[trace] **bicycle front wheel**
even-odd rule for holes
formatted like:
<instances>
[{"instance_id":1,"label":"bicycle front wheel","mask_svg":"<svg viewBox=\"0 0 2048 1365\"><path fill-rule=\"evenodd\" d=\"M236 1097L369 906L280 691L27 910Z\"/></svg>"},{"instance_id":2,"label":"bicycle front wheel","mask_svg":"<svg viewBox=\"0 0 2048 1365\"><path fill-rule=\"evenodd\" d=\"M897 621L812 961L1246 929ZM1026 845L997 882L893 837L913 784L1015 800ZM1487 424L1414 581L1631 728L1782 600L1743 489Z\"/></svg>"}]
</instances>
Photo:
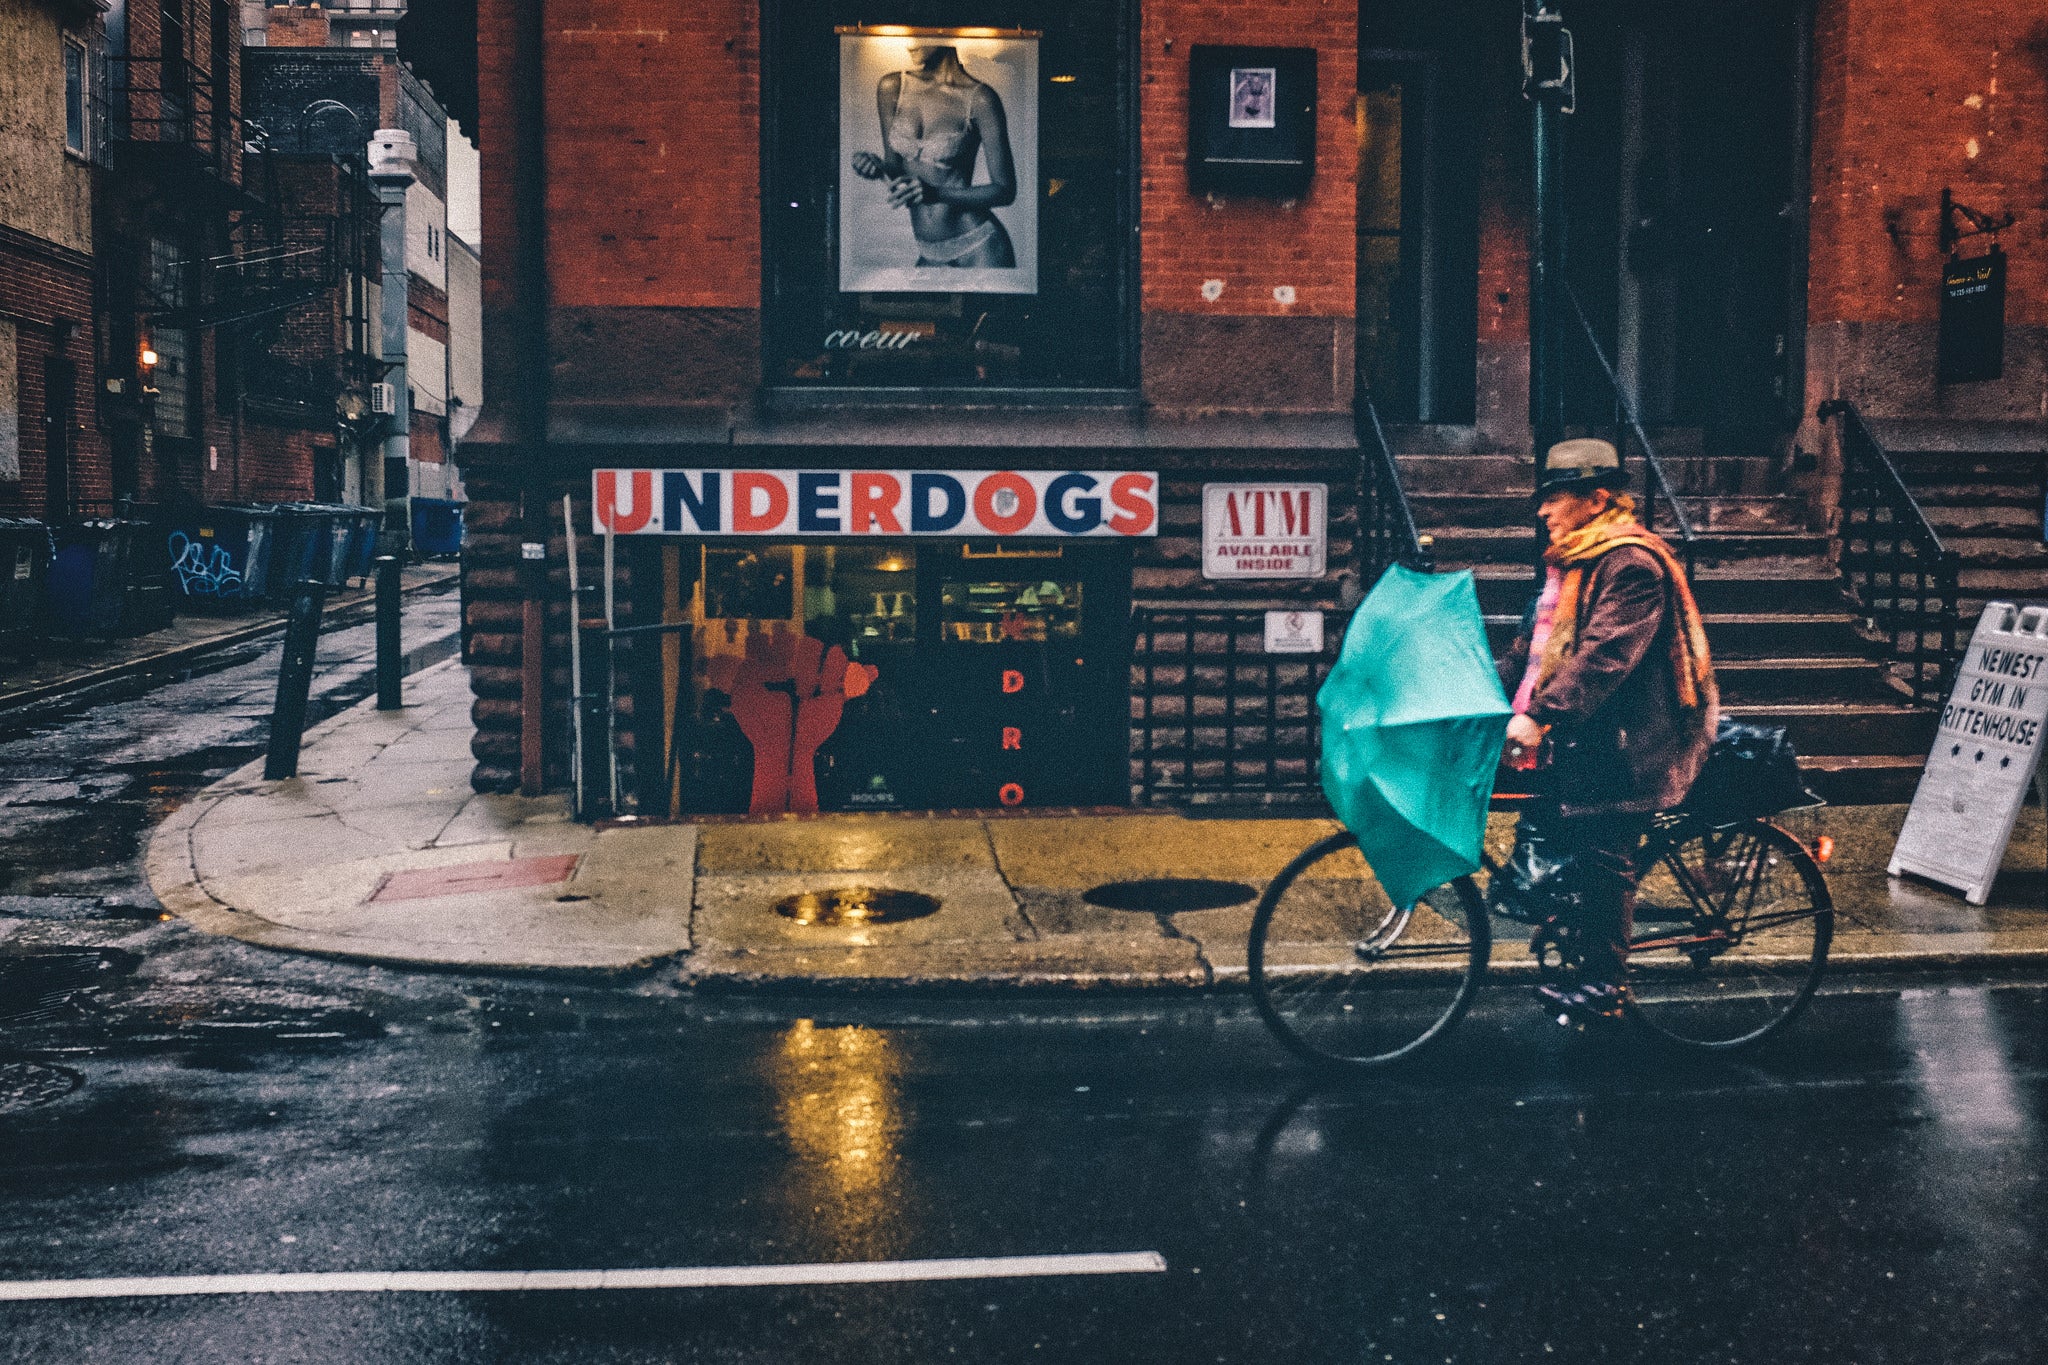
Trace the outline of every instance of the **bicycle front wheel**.
<instances>
[{"instance_id":1,"label":"bicycle front wheel","mask_svg":"<svg viewBox=\"0 0 2048 1365\"><path fill-rule=\"evenodd\" d=\"M1363 1068L1392 1063L1411 1056L1445 1034L1465 1012L1489 958L1489 925L1479 894L1468 877L1435 889L1412 907L1397 908L1385 897L1348 832L1331 835L1300 853L1268 886L1255 911L1248 947L1248 969L1257 1009L1281 1042L1302 1058L1318 1066Z\"/></svg>"},{"instance_id":2,"label":"bicycle front wheel","mask_svg":"<svg viewBox=\"0 0 2048 1365\"><path fill-rule=\"evenodd\" d=\"M1659 1036L1685 1047L1731 1049L1756 1044L1787 1026L1807 1006L1821 978L1833 932L1833 909L1826 882L1817 864L1794 836L1766 820L1752 820L1721 828L1699 830L1648 852L1654 857L1640 884L1627 968L1633 1018Z\"/></svg>"}]
</instances>

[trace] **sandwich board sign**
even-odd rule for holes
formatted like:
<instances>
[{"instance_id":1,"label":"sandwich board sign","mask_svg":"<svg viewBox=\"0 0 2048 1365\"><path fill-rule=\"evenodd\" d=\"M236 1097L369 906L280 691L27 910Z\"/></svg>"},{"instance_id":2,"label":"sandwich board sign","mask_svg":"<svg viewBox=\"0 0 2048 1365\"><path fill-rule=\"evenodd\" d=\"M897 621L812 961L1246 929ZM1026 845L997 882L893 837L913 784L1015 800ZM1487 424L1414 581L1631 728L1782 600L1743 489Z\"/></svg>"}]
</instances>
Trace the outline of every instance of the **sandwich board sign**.
<instances>
[{"instance_id":1,"label":"sandwich board sign","mask_svg":"<svg viewBox=\"0 0 2048 1365\"><path fill-rule=\"evenodd\" d=\"M1906 871L1961 890L1970 905L1985 905L2030 783L2036 780L2043 724L2048 721L2048 606L1990 602L1983 610L1942 711L1937 736L1888 867L1893 876Z\"/></svg>"}]
</instances>

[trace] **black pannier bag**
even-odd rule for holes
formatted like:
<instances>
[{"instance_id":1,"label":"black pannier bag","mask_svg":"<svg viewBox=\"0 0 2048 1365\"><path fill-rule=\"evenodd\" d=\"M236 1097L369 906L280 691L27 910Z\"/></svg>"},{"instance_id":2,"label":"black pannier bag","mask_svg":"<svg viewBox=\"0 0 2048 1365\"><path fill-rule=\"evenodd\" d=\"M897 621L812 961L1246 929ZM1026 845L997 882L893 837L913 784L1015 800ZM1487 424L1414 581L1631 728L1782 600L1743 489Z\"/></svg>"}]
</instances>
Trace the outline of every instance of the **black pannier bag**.
<instances>
[{"instance_id":1,"label":"black pannier bag","mask_svg":"<svg viewBox=\"0 0 2048 1365\"><path fill-rule=\"evenodd\" d=\"M1706 764L1680 809L1686 814L1718 824L1771 815L1788 809L1824 804L1823 799L1806 787L1795 750L1782 727L1751 724L1723 718L1720 722Z\"/></svg>"},{"instance_id":2,"label":"black pannier bag","mask_svg":"<svg viewBox=\"0 0 2048 1365\"><path fill-rule=\"evenodd\" d=\"M1722 718L1705 766L1679 811L1712 824L1727 824L1824 802L1805 786L1796 751L1781 727L1756 725ZM1573 900L1573 856L1556 848L1539 821L1524 813L1517 821L1513 851L1490 885L1495 911L1522 922L1541 923L1548 917L1568 910Z\"/></svg>"}]
</instances>

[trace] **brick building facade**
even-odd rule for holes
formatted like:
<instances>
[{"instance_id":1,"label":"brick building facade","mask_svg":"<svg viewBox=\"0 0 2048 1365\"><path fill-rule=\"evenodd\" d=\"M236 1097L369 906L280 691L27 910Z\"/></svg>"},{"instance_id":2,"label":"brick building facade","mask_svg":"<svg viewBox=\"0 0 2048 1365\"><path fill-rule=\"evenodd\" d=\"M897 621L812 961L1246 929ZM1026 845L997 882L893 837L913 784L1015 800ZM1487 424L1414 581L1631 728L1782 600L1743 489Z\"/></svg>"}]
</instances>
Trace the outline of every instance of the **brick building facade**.
<instances>
[{"instance_id":1,"label":"brick building facade","mask_svg":"<svg viewBox=\"0 0 2048 1365\"><path fill-rule=\"evenodd\" d=\"M805 636L879 670L811 758L778 750L793 789L810 762L825 806L1119 802L1304 776L1305 685L1242 632L1265 609L1338 612L1356 599L1372 417L1474 563L1526 544L1513 498L1481 506L1531 456L1529 261L1532 179L1516 5L1501 0L1418 8L1326 0L1132 0L1119 6L907 0L888 14L825 0L713 0L678 10L637 0L479 0L486 409L463 459L473 498L468 574L479 787L560 785L573 775L564 496L594 576L592 471L726 470L816 474L849 500L862 470L1155 476L1157 533L1107 541L1025 534L863 540L812 529L746 539L700 517L618 540L612 581L617 619L670 630L621 640L612 695L620 806L655 812L763 807L763 724L732 691L814 686L777 638ZM1848 396L1879 421L2000 423L1971 437L2025 443L2048 415L2047 19L2007 6L1819 0L1647 15L1616 0L1564 0L1580 58L1561 186L1571 233L1565 272L1591 338L1564 358L1570 421L1590 428L1615 406L1603 365L1666 450L1702 527L1739 534L1716 553L1788 562L1828 541L1842 470L1818 400ZM1994 220L2009 212L2003 377L1935 384L1941 193ZM1326 489L1322 573L1233 578L1204 556L1204 497ZM1311 132L1313 173L1262 188L1209 189L1223 162L1195 165L1190 125L1235 164L1295 165ZM1012 673L1051 693L1036 709L1002 699ZM1172 762L1154 763L1161 714L1181 721ZM911 213L885 199L896 176L917 180ZM1313 68L1313 105L1291 106L1295 70ZM1179 631L1184 658L1162 661L1163 632ZM1196 82L1213 58L1229 84Z\"/></svg>"}]
</instances>

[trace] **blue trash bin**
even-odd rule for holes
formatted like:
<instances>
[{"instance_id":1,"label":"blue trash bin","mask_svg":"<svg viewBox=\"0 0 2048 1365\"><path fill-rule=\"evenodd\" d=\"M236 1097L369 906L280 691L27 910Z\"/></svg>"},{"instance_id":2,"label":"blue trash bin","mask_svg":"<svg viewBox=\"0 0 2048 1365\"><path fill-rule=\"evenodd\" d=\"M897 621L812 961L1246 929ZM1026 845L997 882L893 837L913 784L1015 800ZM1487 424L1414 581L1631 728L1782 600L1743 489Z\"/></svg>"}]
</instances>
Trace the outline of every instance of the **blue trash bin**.
<instances>
[{"instance_id":1,"label":"blue trash bin","mask_svg":"<svg viewBox=\"0 0 2048 1365\"><path fill-rule=\"evenodd\" d=\"M49 527L34 519L0 517L0 638L19 638L32 634L41 617L52 548Z\"/></svg>"},{"instance_id":2,"label":"blue trash bin","mask_svg":"<svg viewBox=\"0 0 2048 1365\"><path fill-rule=\"evenodd\" d=\"M269 599L274 602L289 602L300 584L315 580L333 586L339 581L334 576L334 515L327 505L307 503L288 503L275 506L276 527L266 586Z\"/></svg>"},{"instance_id":3,"label":"blue trash bin","mask_svg":"<svg viewBox=\"0 0 2048 1365\"><path fill-rule=\"evenodd\" d=\"M347 510L353 524L353 532L348 543L346 577L357 579L367 584L372 576L384 516L376 509L357 507Z\"/></svg>"},{"instance_id":4,"label":"blue trash bin","mask_svg":"<svg viewBox=\"0 0 2048 1365\"><path fill-rule=\"evenodd\" d=\"M108 636L120 633L126 611L127 585L127 542L135 524L111 519L96 519L56 527L45 601L50 633L64 637Z\"/></svg>"},{"instance_id":5,"label":"blue trash bin","mask_svg":"<svg viewBox=\"0 0 2048 1365\"><path fill-rule=\"evenodd\" d=\"M463 532L463 503L452 500L414 497L411 501L413 540L417 552L422 556L454 556L460 554Z\"/></svg>"},{"instance_id":6,"label":"blue trash bin","mask_svg":"<svg viewBox=\"0 0 2048 1365\"><path fill-rule=\"evenodd\" d=\"M276 520L276 509L252 503L207 507L165 526L165 549L169 558L172 587L186 600L249 606L265 595Z\"/></svg>"}]
</instances>

